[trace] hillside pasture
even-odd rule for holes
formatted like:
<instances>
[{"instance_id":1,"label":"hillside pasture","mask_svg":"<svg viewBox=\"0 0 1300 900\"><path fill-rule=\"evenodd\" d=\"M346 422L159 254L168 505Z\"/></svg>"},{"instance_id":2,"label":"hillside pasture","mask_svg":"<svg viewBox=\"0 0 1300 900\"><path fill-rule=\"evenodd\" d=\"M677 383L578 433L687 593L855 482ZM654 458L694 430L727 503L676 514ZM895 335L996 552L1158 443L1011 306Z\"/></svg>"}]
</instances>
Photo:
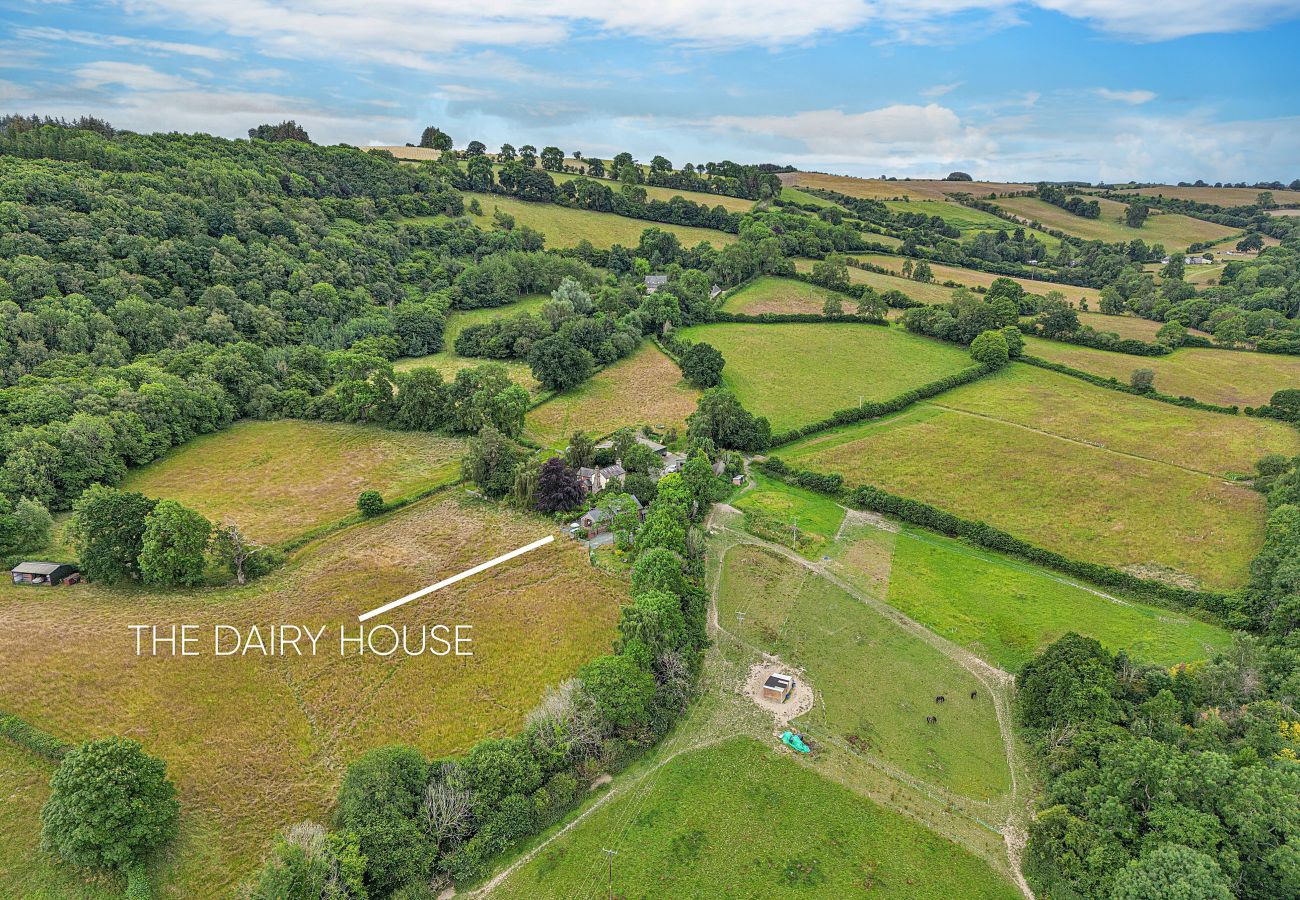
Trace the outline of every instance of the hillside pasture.
<instances>
[{"instance_id":1,"label":"hillside pasture","mask_svg":"<svg viewBox=\"0 0 1300 900\"><path fill-rule=\"evenodd\" d=\"M736 242L737 236L717 230L660 223L620 216L616 214L569 208L550 203L535 203L498 195L468 193L466 198L478 198L484 211L483 218L471 217L480 227L490 229L493 225L492 217L494 208L514 217L517 224L527 226L545 234L547 248L574 247L585 239L597 248L606 249L615 244L636 248L643 230L653 227L676 235L684 247L691 247L706 241L717 247Z\"/></svg>"},{"instance_id":2,"label":"hillside pasture","mask_svg":"<svg viewBox=\"0 0 1300 900\"><path fill-rule=\"evenodd\" d=\"M1258 195L1266 189L1228 187L1155 185L1141 188L1119 188L1116 193L1133 194L1182 200L1231 208L1256 204ZM1300 204L1300 191L1284 190L1270 190L1274 203L1285 204Z\"/></svg>"},{"instance_id":3,"label":"hillside pasture","mask_svg":"<svg viewBox=\"0 0 1300 900\"><path fill-rule=\"evenodd\" d=\"M717 599L719 623L740 639L803 672L818 696L812 710L794 722L814 735L849 741L852 734L867 745L867 752L921 780L973 800L996 800L1010 789L1010 775L991 698L970 700L970 692L982 693L981 682L934 647L823 578L765 548L742 544L727 552ZM934 698L942 695L954 701L937 708ZM939 726L926 722L926 715L939 712Z\"/></svg>"},{"instance_id":4,"label":"hillside pasture","mask_svg":"<svg viewBox=\"0 0 1300 900\"><path fill-rule=\"evenodd\" d=\"M754 315L773 313L822 314L825 302L831 298L838 299L843 305L845 312L854 312L857 302L852 298L816 285L794 279L763 276L749 283L740 289L728 294L722 307L724 312Z\"/></svg>"},{"instance_id":5,"label":"hillside pasture","mask_svg":"<svg viewBox=\"0 0 1300 900\"><path fill-rule=\"evenodd\" d=\"M819 188L861 198L885 201L906 198L914 200L944 200L952 193L970 193L977 196L985 196L990 193L1022 192L1034 189L1032 184L1002 183L978 181L950 181L938 179L911 179L901 180L867 179L857 177L807 172L796 172L783 175L782 179L785 184L795 187Z\"/></svg>"},{"instance_id":6,"label":"hillside pasture","mask_svg":"<svg viewBox=\"0 0 1300 900\"><path fill-rule=\"evenodd\" d=\"M249 537L260 542L280 542L353 514L358 494L372 488L391 501L457 480L466 441L420 432L405 432L360 425L298 420L259 421L243 420L222 431L198 437L145 466L131 471L121 487L155 497L176 500L214 521L237 522Z\"/></svg>"},{"instance_id":7,"label":"hillside pasture","mask_svg":"<svg viewBox=\"0 0 1300 900\"><path fill-rule=\"evenodd\" d=\"M284 568L243 588L178 592L83 585L63 591L0 586L0 695L9 711L69 742L115 734L140 740L147 751L165 760L182 802L180 838L159 865L156 896L167 898L233 896L281 828L307 818L326 822L344 767L366 749L392 743L408 744L433 757L465 751L479 738L516 732L543 691L610 646L626 585L592 568L578 545L562 540L385 615L381 624L416 628L410 641L418 648L420 624L471 624L472 657L338 655L340 622L355 636L357 614L548 534L539 520L468 500L431 498L383 518L346 529L304 549ZM242 630L278 622L325 629L319 654L274 656L257 651L217 658L211 654L213 626L219 622ZM182 657L137 655L132 623L198 623L202 655ZM36 833L34 789L20 812L0 803L0 821L8 834ZM43 895L29 884L19 894ZM44 896L66 896L52 887ZM65 895L94 896L89 889Z\"/></svg>"},{"instance_id":8,"label":"hillside pasture","mask_svg":"<svg viewBox=\"0 0 1300 900\"><path fill-rule=\"evenodd\" d=\"M1030 337L1026 339L1026 353L1103 377L1112 377L1127 384L1134 369L1146 368L1155 372L1155 390L1176 396L1190 396L1200 401L1220 405L1259 406L1267 403L1275 391L1300 388L1300 357L1205 348L1182 348L1164 357L1139 357Z\"/></svg>"},{"instance_id":9,"label":"hillside pasture","mask_svg":"<svg viewBox=\"0 0 1300 900\"><path fill-rule=\"evenodd\" d=\"M683 753L552 841L491 893L498 898L587 897L604 890L606 849L617 851L614 868L618 897L668 897L691 900L721 897L770 897L845 898L868 892L873 897L913 900L1014 900L1021 895L981 859L892 809L877 805L818 773L815 768L745 736Z\"/></svg>"},{"instance_id":10,"label":"hillside pasture","mask_svg":"<svg viewBox=\"0 0 1300 900\"><path fill-rule=\"evenodd\" d=\"M1213 475L1253 472L1255 461L1273 451L1289 456L1300 452L1300 433L1279 421L1233 416L1175 406L1108 390L1073 377L1019 363L974 383L958 387L928 402L945 409L958 410L1113 451Z\"/></svg>"},{"instance_id":11,"label":"hillside pasture","mask_svg":"<svg viewBox=\"0 0 1300 900\"><path fill-rule=\"evenodd\" d=\"M951 301L954 289L935 283L920 282L898 276L878 273L850 266L847 271L851 284L866 284L881 293L896 289L915 302L926 304L943 304ZM816 260L797 258L794 261L797 272L811 272ZM846 304L852 303L846 297Z\"/></svg>"},{"instance_id":12,"label":"hillside pasture","mask_svg":"<svg viewBox=\"0 0 1300 900\"><path fill-rule=\"evenodd\" d=\"M1053 291L1061 292L1071 304L1078 307L1085 298L1092 306L1100 302L1100 291L1092 288L1024 278L1012 277L1011 280L1019 284L1029 293L1041 297ZM987 288L999 277L1007 277L977 270L929 262L935 281L941 283L949 281L972 288L980 287ZM890 270L892 274L900 277L905 257L876 254L857 254L856 259Z\"/></svg>"},{"instance_id":13,"label":"hillside pasture","mask_svg":"<svg viewBox=\"0 0 1300 900\"><path fill-rule=\"evenodd\" d=\"M904 524L896 533L868 524L845 528L842 539L831 552L840 573L852 583L882 599L915 620L1010 672L1018 671L1034 654L1070 630L1096 639L1113 651L1124 649L1143 662L1165 666L1207 658L1230 643L1228 631L1183 614L1134 601L1072 581L1032 565L972 547L966 543Z\"/></svg>"},{"instance_id":14,"label":"hillside pasture","mask_svg":"<svg viewBox=\"0 0 1300 900\"><path fill-rule=\"evenodd\" d=\"M1219 590L1241 586L1263 536L1264 506L1259 493L1213 476L1126 454L992 418L923 403L890 417L815 435L777 451L796 467L842 474L849 485L867 484L930 504L967 519L987 522L1024 540L1071 557Z\"/></svg>"},{"instance_id":15,"label":"hillside pasture","mask_svg":"<svg viewBox=\"0 0 1300 900\"><path fill-rule=\"evenodd\" d=\"M936 200L885 201L885 206L893 213L918 214L942 219L947 224L960 230L964 239L980 233L1013 232L1018 226L1014 223L988 212L961 204L953 200ZM1026 234L1036 237L1051 251L1055 252L1061 242L1055 236L1025 226Z\"/></svg>"},{"instance_id":16,"label":"hillside pasture","mask_svg":"<svg viewBox=\"0 0 1300 900\"><path fill-rule=\"evenodd\" d=\"M1214 241L1236 234L1241 230L1182 215L1153 210L1141 228L1132 228L1123 223L1126 204L1095 197L1102 208L1098 219L1083 218L1045 201L1032 197L1013 197L996 200L999 207L1027 221L1036 221L1044 226L1089 240L1097 240L1114 243L1140 239L1148 244L1161 243L1167 251L1182 252L1192 243Z\"/></svg>"},{"instance_id":17,"label":"hillside pasture","mask_svg":"<svg viewBox=\"0 0 1300 900\"><path fill-rule=\"evenodd\" d=\"M623 426L652 425L658 428L673 428L684 434L686 417L695 411L700 393L685 382L677 365L652 344L646 343L630 356L607 367L573 390L553 397L530 411L525 420L525 435L545 447L563 449L573 431L582 430L593 436L603 436Z\"/></svg>"},{"instance_id":18,"label":"hillside pasture","mask_svg":"<svg viewBox=\"0 0 1300 900\"><path fill-rule=\"evenodd\" d=\"M758 537L792 547L810 559L819 558L835 541L845 517L845 509L827 496L765 477L754 470L748 475L752 483L741 491L731 504L744 514L744 528Z\"/></svg>"},{"instance_id":19,"label":"hillside pasture","mask_svg":"<svg viewBox=\"0 0 1300 900\"><path fill-rule=\"evenodd\" d=\"M883 401L963 369L972 364L964 349L905 332L900 328L847 323L781 324L720 323L684 329L679 336L694 342L707 342L718 349L726 361L722 381L752 413L769 417L774 433L822 420L838 410L856 406L863 401Z\"/></svg>"}]
</instances>

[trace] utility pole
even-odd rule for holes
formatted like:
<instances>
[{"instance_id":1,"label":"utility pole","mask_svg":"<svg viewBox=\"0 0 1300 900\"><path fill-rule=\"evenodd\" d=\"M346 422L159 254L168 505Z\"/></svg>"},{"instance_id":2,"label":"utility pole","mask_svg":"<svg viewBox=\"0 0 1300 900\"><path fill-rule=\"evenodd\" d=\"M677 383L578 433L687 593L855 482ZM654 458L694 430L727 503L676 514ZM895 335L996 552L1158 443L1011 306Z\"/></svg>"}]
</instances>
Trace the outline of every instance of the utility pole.
<instances>
[{"instance_id":1,"label":"utility pole","mask_svg":"<svg viewBox=\"0 0 1300 900\"><path fill-rule=\"evenodd\" d=\"M737 618L738 626L743 627L744 622L746 614L743 610L738 610L736 614Z\"/></svg>"},{"instance_id":2,"label":"utility pole","mask_svg":"<svg viewBox=\"0 0 1300 900\"><path fill-rule=\"evenodd\" d=\"M609 900L613 900L614 895L613 890L613 859L618 851L607 849L602 850L607 854L608 862L608 892Z\"/></svg>"},{"instance_id":3,"label":"utility pole","mask_svg":"<svg viewBox=\"0 0 1300 900\"><path fill-rule=\"evenodd\" d=\"M795 516L792 523L792 532L793 536L792 541L792 548L797 548L798 531L797 520L797 516Z\"/></svg>"}]
</instances>

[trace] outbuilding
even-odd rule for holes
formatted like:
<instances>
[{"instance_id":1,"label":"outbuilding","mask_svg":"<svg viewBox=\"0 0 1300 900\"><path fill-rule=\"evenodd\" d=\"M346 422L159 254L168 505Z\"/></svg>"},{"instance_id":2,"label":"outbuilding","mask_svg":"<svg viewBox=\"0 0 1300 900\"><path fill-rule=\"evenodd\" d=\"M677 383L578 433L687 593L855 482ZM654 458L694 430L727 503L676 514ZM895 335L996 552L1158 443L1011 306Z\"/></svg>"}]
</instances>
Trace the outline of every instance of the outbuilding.
<instances>
[{"instance_id":1,"label":"outbuilding","mask_svg":"<svg viewBox=\"0 0 1300 900\"><path fill-rule=\"evenodd\" d=\"M762 691L764 699L784 703L789 697L795 683L790 676L780 673L773 673L767 677L763 685Z\"/></svg>"},{"instance_id":2,"label":"outbuilding","mask_svg":"<svg viewBox=\"0 0 1300 900\"><path fill-rule=\"evenodd\" d=\"M39 561L22 561L10 571L15 585L41 585L50 586L71 583L78 579L78 569L70 564Z\"/></svg>"}]
</instances>

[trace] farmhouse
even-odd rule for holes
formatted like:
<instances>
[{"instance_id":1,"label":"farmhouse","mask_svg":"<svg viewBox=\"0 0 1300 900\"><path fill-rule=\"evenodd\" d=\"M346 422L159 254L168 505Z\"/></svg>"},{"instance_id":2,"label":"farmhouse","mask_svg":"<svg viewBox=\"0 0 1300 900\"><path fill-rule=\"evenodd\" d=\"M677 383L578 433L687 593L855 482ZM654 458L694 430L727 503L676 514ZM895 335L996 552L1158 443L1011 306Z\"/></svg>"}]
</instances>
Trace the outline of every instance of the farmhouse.
<instances>
[{"instance_id":1,"label":"farmhouse","mask_svg":"<svg viewBox=\"0 0 1300 900\"><path fill-rule=\"evenodd\" d=\"M74 583L79 580L77 568L71 564L36 561L25 561L20 563L10 571L14 584L41 585L49 586Z\"/></svg>"},{"instance_id":2,"label":"farmhouse","mask_svg":"<svg viewBox=\"0 0 1300 900\"><path fill-rule=\"evenodd\" d=\"M794 685L794 681L790 676L780 673L773 673L767 677L763 685L762 691L764 699L784 703L789 697Z\"/></svg>"},{"instance_id":3,"label":"farmhouse","mask_svg":"<svg viewBox=\"0 0 1300 900\"><path fill-rule=\"evenodd\" d=\"M663 275L648 275L644 277L644 282L647 294L653 294L660 288L666 285L669 276Z\"/></svg>"},{"instance_id":4,"label":"farmhouse","mask_svg":"<svg viewBox=\"0 0 1300 900\"><path fill-rule=\"evenodd\" d=\"M605 488L613 481L617 480L619 484L623 483L626 473L622 466L618 463L598 469L587 467L581 467L576 474L585 492L590 494L597 493Z\"/></svg>"}]
</instances>

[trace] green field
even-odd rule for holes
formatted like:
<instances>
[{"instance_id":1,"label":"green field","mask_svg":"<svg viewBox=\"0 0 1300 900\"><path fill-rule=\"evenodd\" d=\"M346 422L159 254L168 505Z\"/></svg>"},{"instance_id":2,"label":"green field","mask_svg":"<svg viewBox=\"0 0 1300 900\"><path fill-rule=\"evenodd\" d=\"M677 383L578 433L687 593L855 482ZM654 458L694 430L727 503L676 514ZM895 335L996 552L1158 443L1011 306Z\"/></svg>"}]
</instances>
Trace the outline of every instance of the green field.
<instances>
[{"instance_id":1,"label":"green field","mask_svg":"<svg viewBox=\"0 0 1300 900\"><path fill-rule=\"evenodd\" d=\"M1016 671L1038 651L1070 630L1096 639L1111 650L1125 649L1142 662L1166 666L1206 658L1231 642L1225 630L1178 613L1096 591L1029 564L973 548L968 544L904 524L896 533L871 524L845 528L844 537L831 553L844 577L935 631L1008 671Z\"/></svg>"},{"instance_id":2,"label":"green field","mask_svg":"<svg viewBox=\"0 0 1300 900\"><path fill-rule=\"evenodd\" d=\"M568 208L549 203L534 203L492 194L465 194L466 198L478 198L485 215L475 220L479 226L488 229L493 227L492 215L494 208L515 217L516 223L534 228L545 235L547 248L562 248L575 246L585 239L598 248L607 248L616 243L628 247L637 247L643 230L653 227L675 234L684 246L690 247L702 242L710 242L715 248L735 242L737 237L726 232L710 229L659 223L620 216L616 214Z\"/></svg>"},{"instance_id":3,"label":"green field","mask_svg":"<svg viewBox=\"0 0 1300 900\"><path fill-rule=\"evenodd\" d=\"M490 362L498 362L506 366L512 380L534 393L539 390L539 385L525 362L515 361L499 361L460 356L454 352L455 339L466 327L521 313L535 314L549 298L547 294L526 296L506 306L468 310L453 310L449 313L444 334L444 351L426 356L405 358L394 362L394 371L408 371L415 368L430 367L437 369L449 380L461 369L475 367Z\"/></svg>"},{"instance_id":4,"label":"green field","mask_svg":"<svg viewBox=\"0 0 1300 900\"><path fill-rule=\"evenodd\" d=\"M747 212L753 209L756 201L725 195L642 184L636 186L644 190L648 199L652 200L669 201L675 197L681 197L686 200L712 208L720 205L732 212ZM558 184L583 176L571 173L548 172L553 180ZM591 179L609 187L617 193L621 190L622 185L605 179Z\"/></svg>"},{"instance_id":5,"label":"green field","mask_svg":"<svg viewBox=\"0 0 1300 900\"><path fill-rule=\"evenodd\" d=\"M1026 341L1026 353L1097 375L1115 378L1127 385L1133 371L1142 367L1155 372L1155 389L1166 394L1195 397L1199 401L1221 405L1256 406L1266 404L1277 389L1300 388L1300 357L1199 348L1183 348L1163 357L1138 357L1030 337Z\"/></svg>"},{"instance_id":6,"label":"green field","mask_svg":"<svg viewBox=\"0 0 1300 900\"><path fill-rule=\"evenodd\" d=\"M87 585L55 590L0 585L0 696L9 711L69 742L112 734L139 739L147 751L165 760L182 802L181 835L156 872L159 898L234 896L236 884L256 866L278 830L303 818L326 822L344 767L364 750L400 741L435 757L463 751L481 737L515 733L546 689L610 646L626 584L591 567L582 548L562 539L496 571L385 615L384 624L472 623L474 657L339 657L336 645L339 622L356 634L356 614L552 532L545 522L475 501L431 498L384 517L347 528L303 549L282 569L245 587L175 592ZM136 655L129 623L198 623L204 635L218 622L246 629L271 622L328 628L320 655L289 659L205 654L185 659ZM0 804L0 836L36 834L39 790L22 771L4 778L27 779ZM0 870L0 896L59 896L59 873L49 875L20 848L24 868Z\"/></svg>"},{"instance_id":7,"label":"green field","mask_svg":"<svg viewBox=\"0 0 1300 900\"><path fill-rule=\"evenodd\" d=\"M731 505L745 513L745 529L751 533L768 540L792 546L808 558L818 558L834 542L844 517L844 509L826 496L767 478L756 472L751 472L752 485L741 492Z\"/></svg>"},{"instance_id":8,"label":"green field","mask_svg":"<svg viewBox=\"0 0 1300 900\"><path fill-rule=\"evenodd\" d=\"M972 365L967 353L961 348L908 333L900 328L853 324L754 324L722 323L695 327L679 332L680 337L716 346L726 361L722 379L749 411L769 417L774 433L821 420L838 410L856 406L862 401L882 401Z\"/></svg>"},{"instance_id":9,"label":"green field","mask_svg":"<svg viewBox=\"0 0 1300 900\"><path fill-rule=\"evenodd\" d=\"M954 289L935 283L926 283L891 275L878 273L854 267L848 267L849 280L854 284L865 284L882 293L892 290L898 290L915 302L929 304L943 304L951 301ZM796 270L802 272L810 272L815 261L806 259L795 259ZM846 309L851 309L851 302L846 297Z\"/></svg>"},{"instance_id":10,"label":"green field","mask_svg":"<svg viewBox=\"0 0 1300 900\"><path fill-rule=\"evenodd\" d=\"M240 525L250 537L263 542L279 542L344 518L355 511L356 498L362 490L375 489L389 502L457 479L465 441L421 432L404 432L359 425L298 420L261 421L245 420L217 433L196 438L149 465L133 470L121 486L155 497L178 500L214 521L229 521Z\"/></svg>"},{"instance_id":11,"label":"green field","mask_svg":"<svg viewBox=\"0 0 1300 900\"><path fill-rule=\"evenodd\" d=\"M842 294L797 279L763 276L728 295L722 308L726 312L756 315L767 313L804 313L821 315L827 298L835 298L840 301L846 314L856 310L856 301Z\"/></svg>"},{"instance_id":12,"label":"green field","mask_svg":"<svg viewBox=\"0 0 1300 900\"><path fill-rule=\"evenodd\" d=\"M651 343L645 343L630 356L610 365L573 390L554 397L528 412L525 422L525 435L546 447L563 448L574 431L582 430L591 435L603 436L623 426L653 425L659 431L670 427L684 434L686 417L696 410L699 392L684 381L676 364Z\"/></svg>"},{"instance_id":13,"label":"green field","mask_svg":"<svg viewBox=\"0 0 1300 900\"><path fill-rule=\"evenodd\" d=\"M983 861L897 812L883 808L752 739L741 737L683 754L646 779L645 784L603 806L545 848L492 893L492 897L533 899L605 896L607 849L615 850L614 885L616 897L688 899L782 897L837 898L864 896L913 900L992 899L1013 900L1021 895Z\"/></svg>"},{"instance_id":14,"label":"green field","mask_svg":"<svg viewBox=\"0 0 1300 900\"><path fill-rule=\"evenodd\" d=\"M782 449L779 455L798 467L843 474L850 485L869 484L928 503L968 519L984 521L1032 543L1077 558L1221 590L1241 585L1263 537L1264 506L1260 494L1216 477L1058 437L1002 421L922 403L891 417L816 435Z\"/></svg>"},{"instance_id":15,"label":"green field","mask_svg":"<svg viewBox=\"0 0 1300 900\"><path fill-rule=\"evenodd\" d=\"M1012 232L1019 226L991 213L963 205L954 200L929 200L886 201L885 206L893 213L919 214L931 217L939 217L946 223L960 230L963 238L979 233L1001 231ZM1036 237L1051 251L1056 251L1061 241L1051 235L1026 227L1025 233Z\"/></svg>"},{"instance_id":16,"label":"green field","mask_svg":"<svg viewBox=\"0 0 1300 900\"><path fill-rule=\"evenodd\" d=\"M1241 230L1177 214L1152 212L1142 227L1134 230L1123 223L1125 204L1096 197L1102 209L1100 218L1086 219L1032 196L998 199L997 205L1015 215L1085 239L1109 242L1127 242L1139 238L1148 244L1161 243L1167 250L1181 252L1192 243L1212 241L1236 234Z\"/></svg>"},{"instance_id":17,"label":"green field","mask_svg":"<svg viewBox=\"0 0 1300 900\"><path fill-rule=\"evenodd\" d=\"M750 645L801 671L818 696L812 710L795 721L815 738L865 742L867 752L921 780L959 795L981 801L997 799L1010 789L1010 776L992 701L987 695L969 699L972 691L985 695L984 684L929 643L891 621L830 582L767 549L742 544L728 551L717 597L717 612L720 625ZM938 713L938 725L925 722L932 713ZM951 701L941 705L934 701L940 694Z\"/></svg>"},{"instance_id":18,"label":"green field","mask_svg":"<svg viewBox=\"0 0 1300 900\"><path fill-rule=\"evenodd\" d=\"M1052 291L1061 292L1072 305L1079 306L1081 300L1087 299L1093 307L1100 301L1100 291L1094 288L1074 286L1045 281L1014 277L1010 279L1019 284L1030 294L1045 296ZM941 283L949 281L973 288L979 287L988 288L999 276L991 273L933 262L929 262L935 281ZM856 259L887 269L901 277L902 268L906 257L877 254L858 254Z\"/></svg>"},{"instance_id":19,"label":"green field","mask_svg":"<svg viewBox=\"0 0 1300 900\"><path fill-rule=\"evenodd\" d=\"M1098 387L1077 378L1018 363L980 381L954 389L930 401L934 406L966 412L1112 451L1212 475L1253 472L1256 461L1272 451L1290 456L1300 452L1300 433L1281 422L1188 409Z\"/></svg>"}]
</instances>

